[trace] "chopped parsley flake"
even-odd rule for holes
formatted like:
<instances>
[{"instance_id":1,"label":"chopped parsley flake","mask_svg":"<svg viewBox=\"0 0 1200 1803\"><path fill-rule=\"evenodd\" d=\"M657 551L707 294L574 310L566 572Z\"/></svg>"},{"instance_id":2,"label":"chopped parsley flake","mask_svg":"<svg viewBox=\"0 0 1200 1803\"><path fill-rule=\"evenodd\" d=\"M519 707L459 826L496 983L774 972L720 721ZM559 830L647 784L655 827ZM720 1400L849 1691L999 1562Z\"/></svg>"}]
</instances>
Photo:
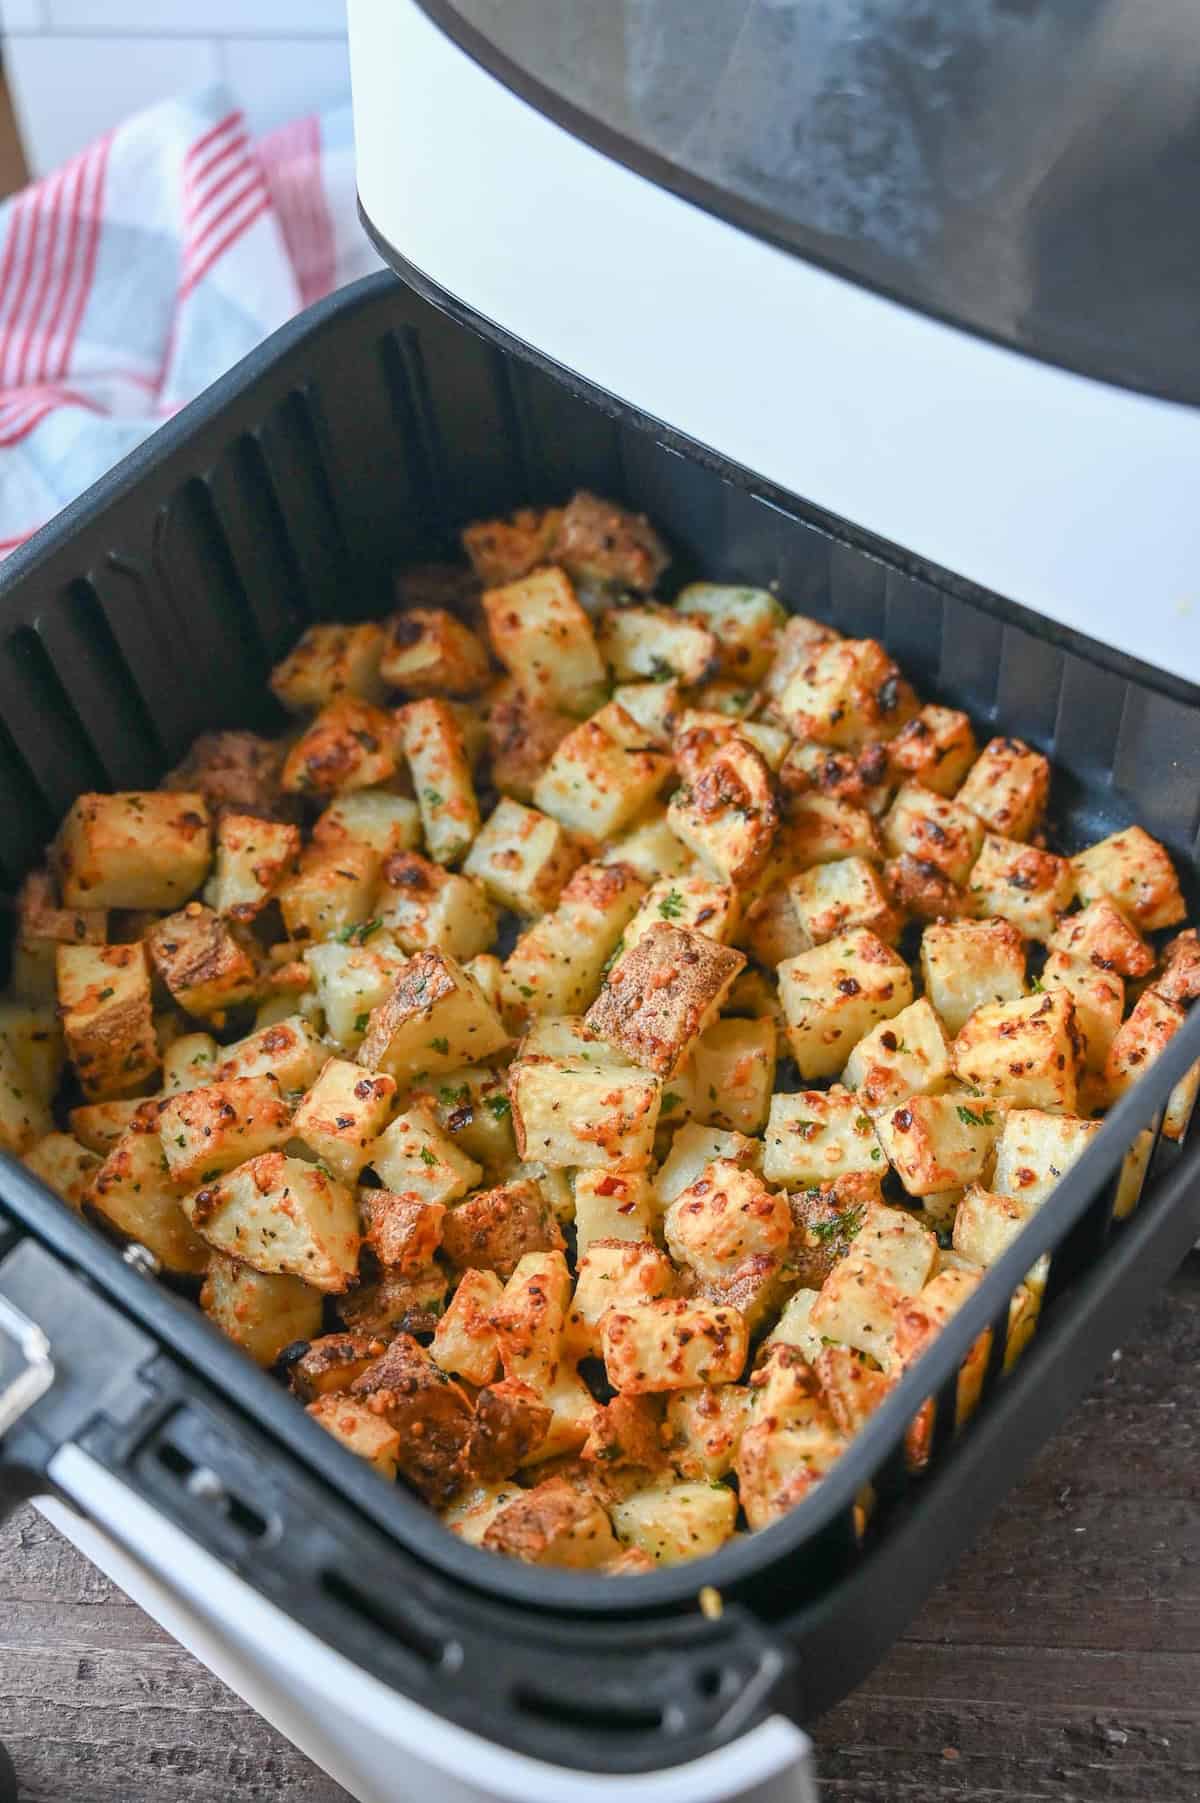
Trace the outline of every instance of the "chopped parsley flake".
<instances>
[{"instance_id":1,"label":"chopped parsley flake","mask_svg":"<svg viewBox=\"0 0 1200 1803\"><path fill-rule=\"evenodd\" d=\"M496 1120L501 1121L509 1117L511 1112L510 1103L507 1097L502 1095L497 1095L486 1098L486 1105Z\"/></svg>"},{"instance_id":2,"label":"chopped parsley flake","mask_svg":"<svg viewBox=\"0 0 1200 1803\"><path fill-rule=\"evenodd\" d=\"M420 1151L420 1157L423 1164L431 1167L438 1163L435 1154L431 1152L428 1147L422 1147Z\"/></svg>"},{"instance_id":3,"label":"chopped parsley flake","mask_svg":"<svg viewBox=\"0 0 1200 1803\"><path fill-rule=\"evenodd\" d=\"M678 1094L674 1092L666 1092L662 1097L662 1111L668 1113L677 1107L681 1105L683 1098Z\"/></svg>"},{"instance_id":4,"label":"chopped parsley flake","mask_svg":"<svg viewBox=\"0 0 1200 1803\"><path fill-rule=\"evenodd\" d=\"M444 805L444 798L441 793L432 788L427 788L423 790L423 798L430 807L436 808Z\"/></svg>"},{"instance_id":5,"label":"chopped parsley flake","mask_svg":"<svg viewBox=\"0 0 1200 1803\"><path fill-rule=\"evenodd\" d=\"M448 1054L449 1048L448 1039L444 1037L435 1037L430 1043L435 1051L444 1056Z\"/></svg>"},{"instance_id":6,"label":"chopped parsley flake","mask_svg":"<svg viewBox=\"0 0 1200 1803\"><path fill-rule=\"evenodd\" d=\"M993 1111L986 1109L976 1112L964 1106L959 1105L956 1110L958 1117L963 1124L970 1126L981 1127L994 1125L995 1119Z\"/></svg>"},{"instance_id":7,"label":"chopped parsley flake","mask_svg":"<svg viewBox=\"0 0 1200 1803\"><path fill-rule=\"evenodd\" d=\"M383 923L380 918L374 918L365 922L349 925L339 930L335 936L337 942L343 944L354 944L361 945L376 932L382 928Z\"/></svg>"},{"instance_id":8,"label":"chopped parsley flake","mask_svg":"<svg viewBox=\"0 0 1200 1803\"><path fill-rule=\"evenodd\" d=\"M658 905L658 912L665 920L673 920L678 918L682 915L684 905L682 896L678 890L671 889Z\"/></svg>"},{"instance_id":9,"label":"chopped parsley flake","mask_svg":"<svg viewBox=\"0 0 1200 1803\"><path fill-rule=\"evenodd\" d=\"M356 1015L353 1029L355 1033L361 1034L366 1032L369 1020L369 1011L365 1011Z\"/></svg>"}]
</instances>

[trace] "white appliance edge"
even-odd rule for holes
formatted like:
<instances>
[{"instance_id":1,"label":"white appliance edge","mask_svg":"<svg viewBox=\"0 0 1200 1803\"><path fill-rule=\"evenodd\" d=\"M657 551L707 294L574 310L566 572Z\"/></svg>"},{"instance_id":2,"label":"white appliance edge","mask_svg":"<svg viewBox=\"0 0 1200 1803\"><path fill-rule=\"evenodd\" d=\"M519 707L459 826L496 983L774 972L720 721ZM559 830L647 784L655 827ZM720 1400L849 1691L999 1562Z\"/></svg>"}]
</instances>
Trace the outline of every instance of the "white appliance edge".
<instances>
[{"instance_id":1,"label":"white appliance edge","mask_svg":"<svg viewBox=\"0 0 1200 1803\"><path fill-rule=\"evenodd\" d=\"M46 1517L164 1628L361 1803L818 1803L810 1741L791 1721L775 1716L713 1755L681 1766L637 1777L609 1777L570 1770L510 1752L433 1714L396 1692L296 1624L77 1447L68 1444L54 1456L49 1475L73 1507L49 1498L37 1504Z\"/></svg>"},{"instance_id":2,"label":"white appliance edge","mask_svg":"<svg viewBox=\"0 0 1200 1803\"><path fill-rule=\"evenodd\" d=\"M647 181L555 125L485 72L430 21L415 0L348 0L360 201L375 228L413 266L485 319L591 382L809 501L1058 621L1169 671L1200 682L1200 411L1136 395L1043 364L931 320L760 242Z\"/></svg>"}]
</instances>

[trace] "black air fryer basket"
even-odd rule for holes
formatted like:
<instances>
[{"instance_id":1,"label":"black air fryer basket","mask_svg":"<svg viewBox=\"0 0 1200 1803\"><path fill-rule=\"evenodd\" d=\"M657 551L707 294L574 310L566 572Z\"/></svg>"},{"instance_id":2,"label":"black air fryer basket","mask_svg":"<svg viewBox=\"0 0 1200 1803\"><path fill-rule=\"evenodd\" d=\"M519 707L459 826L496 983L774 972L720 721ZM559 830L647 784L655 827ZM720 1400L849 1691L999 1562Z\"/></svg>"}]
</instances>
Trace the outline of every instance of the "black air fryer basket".
<instances>
[{"instance_id":1,"label":"black air fryer basket","mask_svg":"<svg viewBox=\"0 0 1200 1803\"><path fill-rule=\"evenodd\" d=\"M0 1442L0 1499L38 1493L55 1450L73 1442L318 1636L417 1702L504 1745L569 1767L643 1772L697 1757L779 1709L807 1721L869 1671L1200 1232L1200 1142L1157 1146L1141 1204L1125 1223L1112 1223L1113 1175L1136 1130L1156 1125L1169 1089L1200 1055L1200 1010L1107 1121L1088 1152L827 1478L788 1518L700 1563L627 1579L526 1568L457 1543L425 1508L343 1450L188 1304L146 1277L17 1165L0 1160L0 1398L20 1363L6 1302L46 1333L56 1379ZM473 332L386 274L335 296L277 335L8 561L0 578L0 865L12 893L79 791L154 785L200 730L268 723L267 671L311 619L383 615L398 564L452 554L462 522L589 488L646 511L678 553L674 576L775 585L789 606L886 643L923 693L1034 742L1054 760L1053 831L1068 850L1137 818L1173 850L1194 915L1200 760L1200 692L1074 636L830 519L605 397ZM1000 1368L1010 1296L1041 1253L1052 1254L1046 1302L1036 1336L1010 1374ZM994 1351L977 1415L955 1434L953 1388L966 1350L990 1326ZM925 1397L938 1399L929 1471L908 1475L904 1431ZM869 1483L877 1499L864 1538L855 1535L854 1503ZM699 1609L700 1585L720 1592L721 1613Z\"/></svg>"}]
</instances>

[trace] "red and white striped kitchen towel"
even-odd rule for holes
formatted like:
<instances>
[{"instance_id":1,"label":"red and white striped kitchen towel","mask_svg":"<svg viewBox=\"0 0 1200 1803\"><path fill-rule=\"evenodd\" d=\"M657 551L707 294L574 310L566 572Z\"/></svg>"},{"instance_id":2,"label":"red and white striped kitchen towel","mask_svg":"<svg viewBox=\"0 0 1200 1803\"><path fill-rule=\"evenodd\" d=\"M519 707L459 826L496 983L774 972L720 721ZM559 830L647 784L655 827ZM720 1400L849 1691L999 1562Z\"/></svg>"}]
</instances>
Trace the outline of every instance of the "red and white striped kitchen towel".
<instances>
[{"instance_id":1,"label":"red and white striped kitchen towel","mask_svg":"<svg viewBox=\"0 0 1200 1803\"><path fill-rule=\"evenodd\" d=\"M298 121L254 142L227 91L211 88L197 97L158 104L108 134L62 169L0 206L0 555L10 550L297 310L379 264L356 219L350 109Z\"/></svg>"}]
</instances>

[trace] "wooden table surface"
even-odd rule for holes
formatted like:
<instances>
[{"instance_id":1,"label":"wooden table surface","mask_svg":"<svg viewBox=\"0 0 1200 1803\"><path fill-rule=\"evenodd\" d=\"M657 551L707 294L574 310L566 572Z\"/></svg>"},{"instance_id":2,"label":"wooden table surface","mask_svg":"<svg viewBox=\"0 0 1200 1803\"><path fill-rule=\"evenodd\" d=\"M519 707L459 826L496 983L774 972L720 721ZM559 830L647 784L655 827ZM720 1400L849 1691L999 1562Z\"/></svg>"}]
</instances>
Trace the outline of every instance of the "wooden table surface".
<instances>
[{"instance_id":1,"label":"wooden table surface","mask_svg":"<svg viewBox=\"0 0 1200 1803\"><path fill-rule=\"evenodd\" d=\"M1200 1507L1200 1258L1193 1256L1139 1330L1000 1512L981 1542L950 1576L871 1680L817 1726L826 1800L847 1803L1195 1803L1200 1796ZM27 1509L0 1531L0 1733L17 1765L20 1803L341 1803L344 1793L172 1642L34 1513Z\"/></svg>"}]
</instances>

